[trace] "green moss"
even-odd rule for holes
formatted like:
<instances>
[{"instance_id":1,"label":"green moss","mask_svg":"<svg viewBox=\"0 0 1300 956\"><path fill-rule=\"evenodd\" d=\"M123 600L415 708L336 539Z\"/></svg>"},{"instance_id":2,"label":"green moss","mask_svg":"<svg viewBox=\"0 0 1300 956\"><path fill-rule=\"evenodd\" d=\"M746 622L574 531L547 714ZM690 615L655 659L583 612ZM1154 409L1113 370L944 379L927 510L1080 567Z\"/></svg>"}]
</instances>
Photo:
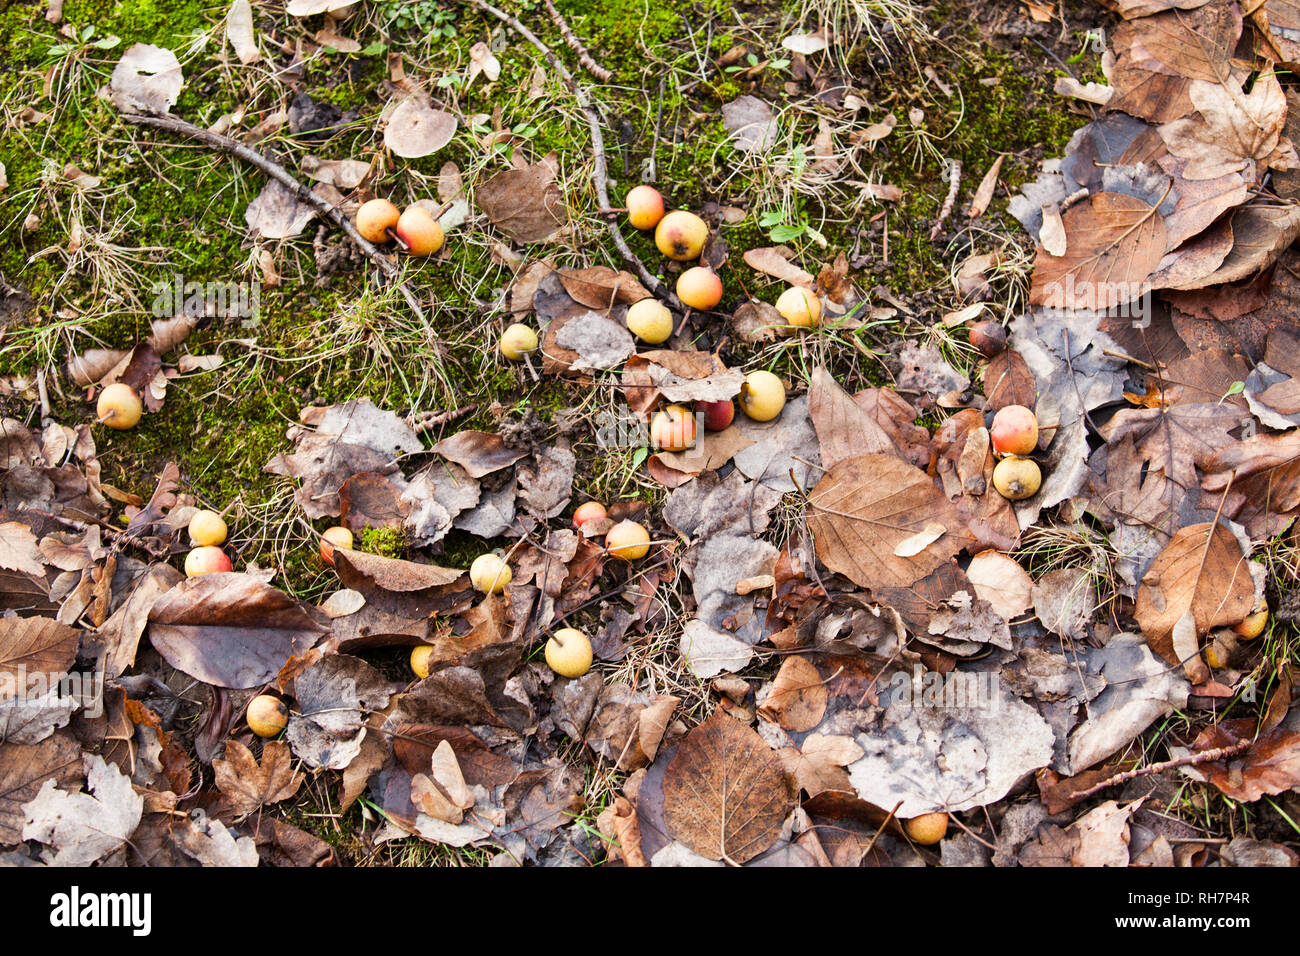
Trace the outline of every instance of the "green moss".
<instances>
[{"instance_id":1,"label":"green moss","mask_svg":"<svg viewBox=\"0 0 1300 956\"><path fill-rule=\"evenodd\" d=\"M367 528L362 529L360 536L360 550L387 557L399 558L405 556L407 545L406 536L402 528Z\"/></svg>"}]
</instances>

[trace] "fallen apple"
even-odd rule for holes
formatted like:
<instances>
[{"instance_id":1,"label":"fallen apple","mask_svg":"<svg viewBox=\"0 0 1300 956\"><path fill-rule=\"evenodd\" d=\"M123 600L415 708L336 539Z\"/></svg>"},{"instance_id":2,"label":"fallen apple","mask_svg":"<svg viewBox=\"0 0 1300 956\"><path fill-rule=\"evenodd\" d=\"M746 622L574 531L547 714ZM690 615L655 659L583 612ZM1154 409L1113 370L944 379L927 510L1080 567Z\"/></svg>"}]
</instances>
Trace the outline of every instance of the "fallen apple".
<instances>
[{"instance_id":1,"label":"fallen apple","mask_svg":"<svg viewBox=\"0 0 1300 956\"><path fill-rule=\"evenodd\" d=\"M572 628L561 628L552 634L545 646L544 654L547 665L559 676L572 679L583 676L590 668L594 657L589 639L579 630Z\"/></svg>"},{"instance_id":2,"label":"fallen apple","mask_svg":"<svg viewBox=\"0 0 1300 956\"><path fill-rule=\"evenodd\" d=\"M625 200L630 224L636 229L645 230L654 228L665 215L664 197L653 187L646 185L639 185L630 190Z\"/></svg>"},{"instance_id":3,"label":"fallen apple","mask_svg":"<svg viewBox=\"0 0 1300 956\"><path fill-rule=\"evenodd\" d=\"M595 501L588 501L578 506L573 515L572 524L574 529L590 537L591 535L584 531L584 525L590 525L604 520L607 516L607 510L602 503Z\"/></svg>"},{"instance_id":4,"label":"fallen apple","mask_svg":"<svg viewBox=\"0 0 1300 956\"><path fill-rule=\"evenodd\" d=\"M662 254L675 261L685 261L697 258L702 252L708 236L708 227L701 218L692 213L680 210L676 210L665 215L656 226L655 235L656 246Z\"/></svg>"},{"instance_id":5,"label":"fallen apple","mask_svg":"<svg viewBox=\"0 0 1300 956\"><path fill-rule=\"evenodd\" d=\"M648 344L660 344L667 340L672 334L674 323L673 316L670 310L655 298L644 298L629 307L626 316L627 327L633 334Z\"/></svg>"},{"instance_id":6,"label":"fallen apple","mask_svg":"<svg viewBox=\"0 0 1300 956\"><path fill-rule=\"evenodd\" d=\"M974 348L987 358L991 358L1005 350L1007 343L1007 334L1005 329L1000 323L990 320L982 320L973 324L968 333L969 341Z\"/></svg>"},{"instance_id":7,"label":"fallen apple","mask_svg":"<svg viewBox=\"0 0 1300 956\"><path fill-rule=\"evenodd\" d=\"M431 659L434 649L432 645L418 645L412 649L409 661L411 669L417 677L422 679L429 676Z\"/></svg>"},{"instance_id":8,"label":"fallen apple","mask_svg":"<svg viewBox=\"0 0 1300 956\"><path fill-rule=\"evenodd\" d=\"M499 340L498 347L502 356L511 361L517 361L538 348L539 341L536 332L528 326L521 323L515 323L508 327L502 334Z\"/></svg>"},{"instance_id":9,"label":"fallen apple","mask_svg":"<svg viewBox=\"0 0 1300 956\"><path fill-rule=\"evenodd\" d=\"M784 291L778 299L775 306L779 314L792 326L813 327L819 324L822 310L820 300L813 291L797 286L791 286Z\"/></svg>"},{"instance_id":10,"label":"fallen apple","mask_svg":"<svg viewBox=\"0 0 1300 956\"><path fill-rule=\"evenodd\" d=\"M249 703L246 714L246 720L250 730L255 734L263 738L272 738L277 736L287 728L289 709L281 699L273 695L264 694L254 697Z\"/></svg>"},{"instance_id":11,"label":"fallen apple","mask_svg":"<svg viewBox=\"0 0 1300 956\"><path fill-rule=\"evenodd\" d=\"M123 383L114 383L104 388L98 399L97 406L98 422L116 430L125 430L134 427L141 419L143 408L141 398L133 388Z\"/></svg>"},{"instance_id":12,"label":"fallen apple","mask_svg":"<svg viewBox=\"0 0 1300 956\"><path fill-rule=\"evenodd\" d=\"M943 812L931 812L903 821L904 828L911 841L921 845L933 845L939 843L946 834L948 825L948 814Z\"/></svg>"},{"instance_id":13,"label":"fallen apple","mask_svg":"<svg viewBox=\"0 0 1300 956\"><path fill-rule=\"evenodd\" d=\"M1260 636L1267 625L1269 614L1267 607L1252 613L1231 629L1244 640L1252 640Z\"/></svg>"},{"instance_id":14,"label":"fallen apple","mask_svg":"<svg viewBox=\"0 0 1300 956\"><path fill-rule=\"evenodd\" d=\"M722 280L713 270L700 266L695 266L682 273L676 284L676 294L684 305L697 310L706 311L715 308L721 301L724 290Z\"/></svg>"},{"instance_id":15,"label":"fallen apple","mask_svg":"<svg viewBox=\"0 0 1300 956\"><path fill-rule=\"evenodd\" d=\"M612 557L629 562L645 557L649 550L650 535L645 527L629 519L615 524L606 534L606 551Z\"/></svg>"},{"instance_id":16,"label":"fallen apple","mask_svg":"<svg viewBox=\"0 0 1300 956\"><path fill-rule=\"evenodd\" d=\"M762 422L772 420L779 415L786 402L786 392L781 380L774 374L765 370L756 370L747 376L741 388L739 403L742 411L753 420Z\"/></svg>"},{"instance_id":17,"label":"fallen apple","mask_svg":"<svg viewBox=\"0 0 1300 956\"><path fill-rule=\"evenodd\" d=\"M657 449L668 452L681 452L693 446L697 435L697 425L695 417L691 410L681 405L669 405L654 416L650 428L651 442Z\"/></svg>"},{"instance_id":18,"label":"fallen apple","mask_svg":"<svg viewBox=\"0 0 1300 956\"><path fill-rule=\"evenodd\" d=\"M188 532L192 543L198 546L218 546L225 542L228 532L227 523L216 513L209 510L198 510L192 516L188 525Z\"/></svg>"},{"instance_id":19,"label":"fallen apple","mask_svg":"<svg viewBox=\"0 0 1300 956\"><path fill-rule=\"evenodd\" d=\"M185 573L188 578L192 578L216 572L227 572L232 570L232 565L230 559L220 548L213 546L202 546L193 549L187 554L184 564Z\"/></svg>"},{"instance_id":20,"label":"fallen apple","mask_svg":"<svg viewBox=\"0 0 1300 956\"><path fill-rule=\"evenodd\" d=\"M994 452L999 455L1015 455L1022 456L1032 453L1038 445L1038 423L1033 411L1022 405L1007 405L997 411L993 419L989 433Z\"/></svg>"},{"instance_id":21,"label":"fallen apple","mask_svg":"<svg viewBox=\"0 0 1300 956\"><path fill-rule=\"evenodd\" d=\"M477 590L486 594L501 594L513 578L513 572L509 565L499 556L492 552L478 556L471 565L469 574L472 586Z\"/></svg>"},{"instance_id":22,"label":"fallen apple","mask_svg":"<svg viewBox=\"0 0 1300 956\"><path fill-rule=\"evenodd\" d=\"M401 215L394 230L398 239L406 245L408 254L422 257L431 255L439 251L443 245L445 237L443 228L427 209L421 206L410 206Z\"/></svg>"},{"instance_id":23,"label":"fallen apple","mask_svg":"<svg viewBox=\"0 0 1300 956\"><path fill-rule=\"evenodd\" d=\"M1037 463L1031 459L1014 456L1009 456L1002 459L994 468L993 477L994 487L1003 497L1013 501L1025 500L1037 493L1041 485L1041 472Z\"/></svg>"},{"instance_id":24,"label":"fallen apple","mask_svg":"<svg viewBox=\"0 0 1300 956\"><path fill-rule=\"evenodd\" d=\"M340 526L334 526L325 530L322 534L320 542L320 553L323 560L328 564L332 566L334 562L333 555L336 548L347 550L353 550L353 534L348 528Z\"/></svg>"},{"instance_id":25,"label":"fallen apple","mask_svg":"<svg viewBox=\"0 0 1300 956\"><path fill-rule=\"evenodd\" d=\"M382 243L390 240L389 230L395 229L401 217L401 212L393 203L385 199L372 199L361 205L357 212L355 223L358 232L367 240L373 243Z\"/></svg>"},{"instance_id":26,"label":"fallen apple","mask_svg":"<svg viewBox=\"0 0 1300 956\"><path fill-rule=\"evenodd\" d=\"M711 431L720 431L730 426L734 419L735 411L735 404L730 398L714 402L696 402L696 409L702 414L705 429Z\"/></svg>"}]
</instances>

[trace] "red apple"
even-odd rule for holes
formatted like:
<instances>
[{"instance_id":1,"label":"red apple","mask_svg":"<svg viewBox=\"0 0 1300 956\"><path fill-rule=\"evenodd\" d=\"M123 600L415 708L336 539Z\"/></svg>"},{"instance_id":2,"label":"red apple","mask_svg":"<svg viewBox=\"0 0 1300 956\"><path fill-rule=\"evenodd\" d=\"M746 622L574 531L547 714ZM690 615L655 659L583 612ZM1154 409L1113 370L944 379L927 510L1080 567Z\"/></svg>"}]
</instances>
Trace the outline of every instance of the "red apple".
<instances>
[{"instance_id":1,"label":"red apple","mask_svg":"<svg viewBox=\"0 0 1300 956\"><path fill-rule=\"evenodd\" d=\"M704 427L710 431L720 431L728 427L734 419L735 413L735 405L731 399L714 402L696 402L697 411L703 414Z\"/></svg>"}]
</instances>

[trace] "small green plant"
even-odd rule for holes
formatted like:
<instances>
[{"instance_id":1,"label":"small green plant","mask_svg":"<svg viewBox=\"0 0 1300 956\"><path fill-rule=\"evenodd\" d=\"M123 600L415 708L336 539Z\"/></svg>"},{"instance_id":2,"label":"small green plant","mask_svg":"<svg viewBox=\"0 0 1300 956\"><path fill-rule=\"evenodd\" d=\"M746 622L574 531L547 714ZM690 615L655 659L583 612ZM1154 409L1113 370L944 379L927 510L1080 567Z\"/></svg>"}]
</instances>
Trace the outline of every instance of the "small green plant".
<instances>
[{"instance_id":1,"label":"small green plant","mask_svg":"<svg viewBox=\"0 0 1300 956\"><path fill-rule=\"evenodd\" d=\"M418 0L418 2L390 2L381 4L381 10L386 20L396 30L416 30L428 36L454 37L456 33L454 22L456 15L455 11L431 0Z\"/></svg>"},{"instance_id":2,"label":"small green plant","mask_svg":"<svg viewBox=\"0 0 1300 956\"><path fill-rule=\"evenodd\" d=\"M94 39L97 28L93 25L86 25L74 39L68 42L53 44L46 51L46 57L50 59L57 59L65 57L78 55L90 49L105 50L113 49L121 43L120 38L116 34Z\"/></svg>"},{"instance_id":3,"label":"small green plant","mask_svg":"<svg viewBox=\"0 0 1300 956\"><path fill-rule=\"evenodd\" d=\"M726 73L731 74L757 67L762 62L756 54L750 53L745 56L745 63L735 64L725 68ZM784 58L776 58L767 61L767 67L778 71L788 69L791 64L791 60Z\"/></svg>"},{"instance_id":4,"label":"small green plant","mask_svg":"<svg viewBox=\"0 0 1300 956\"><path fill-rule=\"evenodd\" d=\"M824 248L828 244L824 235L813 227L803 209L799 208L796 212L798 218L797 222L789 222L784 214L779 210L773 210L762 213L759 218L760 227L769 230L768 236L772 241L780 243L789 242L805 236Z\"/></svg>"}]
</instances>

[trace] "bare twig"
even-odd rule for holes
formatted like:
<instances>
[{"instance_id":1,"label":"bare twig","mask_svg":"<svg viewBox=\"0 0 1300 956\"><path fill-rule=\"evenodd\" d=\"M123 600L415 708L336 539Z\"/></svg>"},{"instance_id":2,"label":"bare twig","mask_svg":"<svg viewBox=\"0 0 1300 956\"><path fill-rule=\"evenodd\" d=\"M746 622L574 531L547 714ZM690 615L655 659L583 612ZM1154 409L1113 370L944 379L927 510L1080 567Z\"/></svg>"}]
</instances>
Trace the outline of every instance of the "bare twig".
<instances>
[{"instance_id":1,"label":"bare twig","mask_svg":"<svg viewBox=\"0 0 1300 956\"><path fill-rule=\"evenodd\" d=\"M588 72L603 82L608 82L613 76L612 72L597 63L571 29L563 16L554 5L553 0L544 0L546 8L567 44L577 55L580 63Z\"/></svg>"},{"instance_id":2,"label":"bare twig","mask_svg":"<svg viewBox=\"0 0 1300 956\"><path fill-rule=\"evenodd\" d=\"M418 434L428 431L471 413L477 410L478 404L471 404L447 411L429 411L412 414L409 419L412 430Z\"/></svg>"},{"instance_id":3,"label":"bare twig","mask_svg":"<svg viewBox=\"0 0 1300 956\"><path fill-rule=\"evenodd\" d=\"M962 168L961 160L952 160L949 171L949 190L936 221L929 236L931 241L937 239L945 222L951 214L955 206L959 191Z\"/></svg>"},{"instance_id":4,"label":"bare twig","mask_svg":"<svg viewBox=\"0 0 1300 956\"><path fill-rule=\"evenodd\" d=\"M1169 769L1216 761L1230 757L1242 752L1249 748L1254 741L1248 739L1229 746L1217 748L1127 771L1114 775L1087 789L1071 796L1071 800L1077 802L1110 787L1147 775L1157 774Z\"/></svg>"},{"instance_id":5,"label":"bare twig","mask_svg":"<svg viewBox=\"0 0 1300 956\"><path fill-rule=\"evenodd\" d=\"M593 180L597 196L599 213L604 216L611 212L608 194L608 178L606 157L599 116L585 88L578 85L574 77L549 47L516 17L483 0L462 0L483 12L501 21L516 31L543 54L573 93L588 122L591 134L594 165ZM644 285L653 293L679 309L683 306L673 293L653 275L632 251L619 231L617 222L607 218L607 224L614 244L625 261L633 267Z\"/></svg>"},{"instance_id":6,"label":"bare twig","mask_svg":"<svg viewBox=\"0 0 1300 956\"><path fill-rule=\"evenodd\" d=\"M248 163L291 190L299 200L311 206L321 215L343 231L380 270L386 277L394 281L409 306L418 317L430 338L434 337L433 329L414 295L400 280L400 267L360 234L350 220L338 209L322 197L314 193L273 160L233 139L204 129L188 122L172 116L138 114L123 114L122 119L135 125L146 126L182 135L219 149Z\"/></svg>"}]
</instances>

